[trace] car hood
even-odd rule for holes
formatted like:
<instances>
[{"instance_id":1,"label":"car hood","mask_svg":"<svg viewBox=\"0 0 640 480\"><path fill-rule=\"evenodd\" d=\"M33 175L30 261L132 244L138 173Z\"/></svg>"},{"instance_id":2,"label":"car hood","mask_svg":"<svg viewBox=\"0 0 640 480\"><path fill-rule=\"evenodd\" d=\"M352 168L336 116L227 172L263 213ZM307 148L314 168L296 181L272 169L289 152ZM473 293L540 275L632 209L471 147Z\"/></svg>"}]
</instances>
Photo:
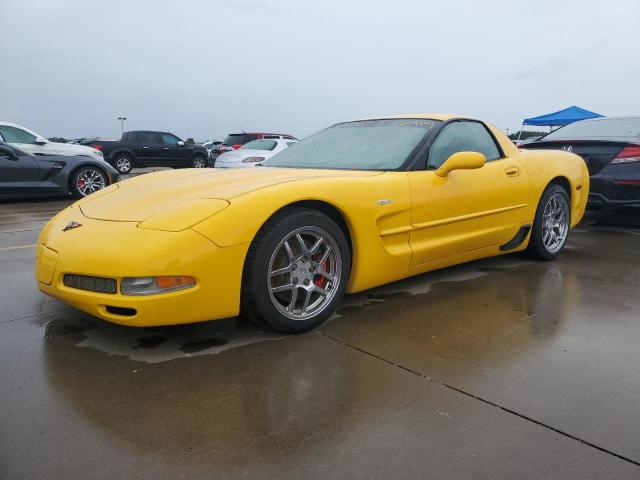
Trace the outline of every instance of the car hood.
<instances>
[{"instance_id":1,"label":"car hood","mask_svg":"<svg viewBox=\"0 0 640 480\"><path fill-rule=\"evenodd\" d=\"M50 142L57 150L61 152L65 155L87 155L96 156L97 150L91 147L81 145L69 144L54 142Z\"/></svg>"},{"instance_id":2,"label":"car hood","mask_svg":"<svg viewBox=\"0 0 640 480\"><path fill-rule=\"evenodd\" d=\"M246 169L193 169L169 170L142 175L119 183L100 192L94 194L79 202L80 209L86 217L101 220L140 222L162 212L202 199L220 199L230 201L234 198L256 190L284 183L317 178L371 176L378 175L383 172L367 171L306 169L261 167Z\"/></svg>"}]
</instances>

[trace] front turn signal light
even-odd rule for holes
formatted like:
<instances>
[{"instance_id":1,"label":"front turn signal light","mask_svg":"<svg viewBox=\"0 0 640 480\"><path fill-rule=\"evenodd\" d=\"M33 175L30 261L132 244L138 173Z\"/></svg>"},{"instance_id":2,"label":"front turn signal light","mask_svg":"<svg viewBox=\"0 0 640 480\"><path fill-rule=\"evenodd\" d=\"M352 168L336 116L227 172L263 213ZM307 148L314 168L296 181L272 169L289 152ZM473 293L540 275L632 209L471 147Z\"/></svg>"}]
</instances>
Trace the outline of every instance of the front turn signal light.
<instances>
[{"instance_id":1,"label":"front turn signal light","mask_svg":"<svg viewBox=\"0 0 640 480\"><path fill-rule=\"evenodd\" d=\"M156 277L126 277L122 280L120 290L123 295L137 296L158 294L171 292L186 289L195 286L196 282L193 277L185 276L158 276Z\"/></svg>"}]
</instances>

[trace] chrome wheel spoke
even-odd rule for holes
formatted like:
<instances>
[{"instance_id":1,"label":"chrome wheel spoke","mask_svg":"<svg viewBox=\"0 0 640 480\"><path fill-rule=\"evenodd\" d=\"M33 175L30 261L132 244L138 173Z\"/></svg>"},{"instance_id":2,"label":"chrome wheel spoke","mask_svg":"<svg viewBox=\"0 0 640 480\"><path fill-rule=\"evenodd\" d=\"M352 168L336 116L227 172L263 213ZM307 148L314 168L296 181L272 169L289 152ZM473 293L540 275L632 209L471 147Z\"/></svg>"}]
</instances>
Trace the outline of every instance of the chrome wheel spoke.
<instances>
[{"instance_id":1,"label":"chrome wheel spoke","mask_svg":"<svg viewBox=\"0 0 640 480\"><path fill-rule=\"evenodd\" d=\"M292 295L288 305L287 308L289 312L293 312L294 311L297 300L298 292L298 288L293 288L292 291Z\"/></svg>"},{"instance_id":2,"label":"chrome wheel spoke","mask_svg":"<svg viewBox=\"0 0 640 480\"><path fill-rule=\"evenodd\" d=\"M323 296L326 297L328 294L327 290L326 290L323 288L316 286L314 286L314 291Z\"/></svg>"},{"instance_id":3,"label":"chrome wheel spoke","mask_svg":"<svg viewBox=\"0 0 640 480\"><path fill-rule=\"evenodd\" d=\"M312 290L306 290L306 292L301 309L301 313L307 313L308 307L309 307L309 303L311 298Z\"/></svg>"},{"instance_id":4,"label":"chrome wheel spoke","mask_svg":"<svg viewBox=\"0 0 640 480\"><path fill-rule=\"evenodd\" d=\"M284 247L287 255L291 264L293 264L295 261L295 257L287 240L284 243Z\"/></svg>"},{"instance_id":5,"label":"chrome wheel spoke","mask_svg":"<svg viewBox=\"0 0 640 480\"><path fill-rule=\"evenodd\" d=\"M314 244L309 250L309 252L312 256L313 255L318 251L320 247L323 244L324 240L324 239L321 235Z\"/></svg>"},{"instance_id":6,"label":"chrome wheel spoke","mask_svg":"<svg viewBox=\"0 0 640 480\"><path fill-rule=\"evenodd\" d=\"M285 284L287 285L282 285L270 288L273 293L277 293L287 291L295 290L294 285L292 284Z\"/></svg>"},{"instance_id":7,"label":"chrome wheel spoke","mask_svg":"<svg viewBox=\"0 0 640 480\"><path fill-rule=\"evenodd\" d=\"M317 266L322 266L327 260L331 252L331 248L332 247L328 246L320 259L316 262L313 263Z\"/></svg>"},{"instance_id":8,"label":"chrome wheel spoke","mask_svg":"<svg viewBox=\"0 0 640 480\"><path fill-rule=\"evenodd\" d=\"M291 264L287 266L276 270L269 273L271 277L281 275L286 273L290 273L292 270L292 266Z\"/></svg>"},{"instance_id":9,"label":"chrome wheel spoke","mask_svg":"<svg viewBox=\"0 0 640 480\"><path fill-rule=\"evenodd\" d=\"M300 234L299 233L295 235L300 245L301 251L303 256L306 256L310 254L310 252L304 240Z\"/></svg>"}]
</instances>

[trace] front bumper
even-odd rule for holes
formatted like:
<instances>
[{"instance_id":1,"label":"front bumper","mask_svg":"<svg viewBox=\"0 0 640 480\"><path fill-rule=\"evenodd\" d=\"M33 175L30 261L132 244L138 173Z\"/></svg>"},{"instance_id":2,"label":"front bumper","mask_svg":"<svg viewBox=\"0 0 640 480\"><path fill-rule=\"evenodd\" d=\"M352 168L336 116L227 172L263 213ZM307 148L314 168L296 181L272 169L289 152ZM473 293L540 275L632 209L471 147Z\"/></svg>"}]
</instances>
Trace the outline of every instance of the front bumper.
<instances>
[{"instance_id":1,"label":"front bumper","mask_svg":"<svg viewBox=\"0 0 640 480\"><path fill-rule=\"evenodd\" d=\"M114 323L144 327L188 323L233 317L239 314L242 268L248 244L220 248L195 231L168 232L138 228L137 223L93 220L83 216L77 206L72 206L51 220L43 230L38 244L36 260L36 276L39 290L92 315ZM160 275L186 275L196 278L196 285L189 289L147 296L129 296L120 294L120 284L123 277L159 276ZM101 293L64 286L64 274L84 275L115 279L117 283L117 293ZM63 232L63 227L74 219L83 226Z\"/></svg>"}]
</instances>

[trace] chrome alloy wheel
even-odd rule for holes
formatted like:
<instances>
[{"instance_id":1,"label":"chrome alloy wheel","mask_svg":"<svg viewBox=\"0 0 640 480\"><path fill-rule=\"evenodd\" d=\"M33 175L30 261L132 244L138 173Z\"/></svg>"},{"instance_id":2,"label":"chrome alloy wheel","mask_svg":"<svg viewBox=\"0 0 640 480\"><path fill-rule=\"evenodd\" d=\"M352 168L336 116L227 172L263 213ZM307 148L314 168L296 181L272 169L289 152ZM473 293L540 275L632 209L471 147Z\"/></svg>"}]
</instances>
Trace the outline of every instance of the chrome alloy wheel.
<instances>
[{"instance_id":1,"label":"chrome alloy wheel","mask_svg":"<svg viewBox=\"0 0 640 480\"><path fill-rule=\"evenodd\" d=\"M545 249L550 253L555 253L561 249L566 239L569 228L569 221L570 215L568 201L564 194L557 192L550 197L545 206L542 219L542 236Z\"/></svg>"},{"instance_id":2,"label":"chrome alloy wheel","mask_svg":"<svg viewBox=\"0 0 640 480\"><path fill-rule=\"evenodd\" d=\"M85 169L76 177L76 187L82 196L86 196L104 188L106 185L106 180L104 174L97 170L91 169Z\"/></svg>"},{"instance_id":3,"label":"chrome alloy wheel","mask_svg":"<svg viewBox=\"0 0 640 480\"><path fill-rule=\"evenodd\" d=\"M341 281L342 263L342 256L335 240L332 235L322 228L314 226L306 226L297 229L288 234L276 247L269 262L267 285L271 302L281 314L292 320L305 320L323 311L330 303L337 291Z\"/></svg>"},{"instance_id":4,"label":"chrome alloy wheel","mask_svg":"<svg viewBox=\"0 0 640 480\"><path fill-rule=\"evenodd\" d=\"M206 166L206 162L205 158L201 157L195 157L193 161L193 168L205 168Z\"/></svg>"},{"instance_id":5,"label":"chrome alloy wheel","mask_svg":"<svg viewBox=\"0 0 640 480\"><path fill-rule=\"evenodd\" d=\"M119 157L116 161L116 166L117 170L121 173L128 173L131 169L131 164L130 160L126 157Z\"/></svg>"}]
</instances>

